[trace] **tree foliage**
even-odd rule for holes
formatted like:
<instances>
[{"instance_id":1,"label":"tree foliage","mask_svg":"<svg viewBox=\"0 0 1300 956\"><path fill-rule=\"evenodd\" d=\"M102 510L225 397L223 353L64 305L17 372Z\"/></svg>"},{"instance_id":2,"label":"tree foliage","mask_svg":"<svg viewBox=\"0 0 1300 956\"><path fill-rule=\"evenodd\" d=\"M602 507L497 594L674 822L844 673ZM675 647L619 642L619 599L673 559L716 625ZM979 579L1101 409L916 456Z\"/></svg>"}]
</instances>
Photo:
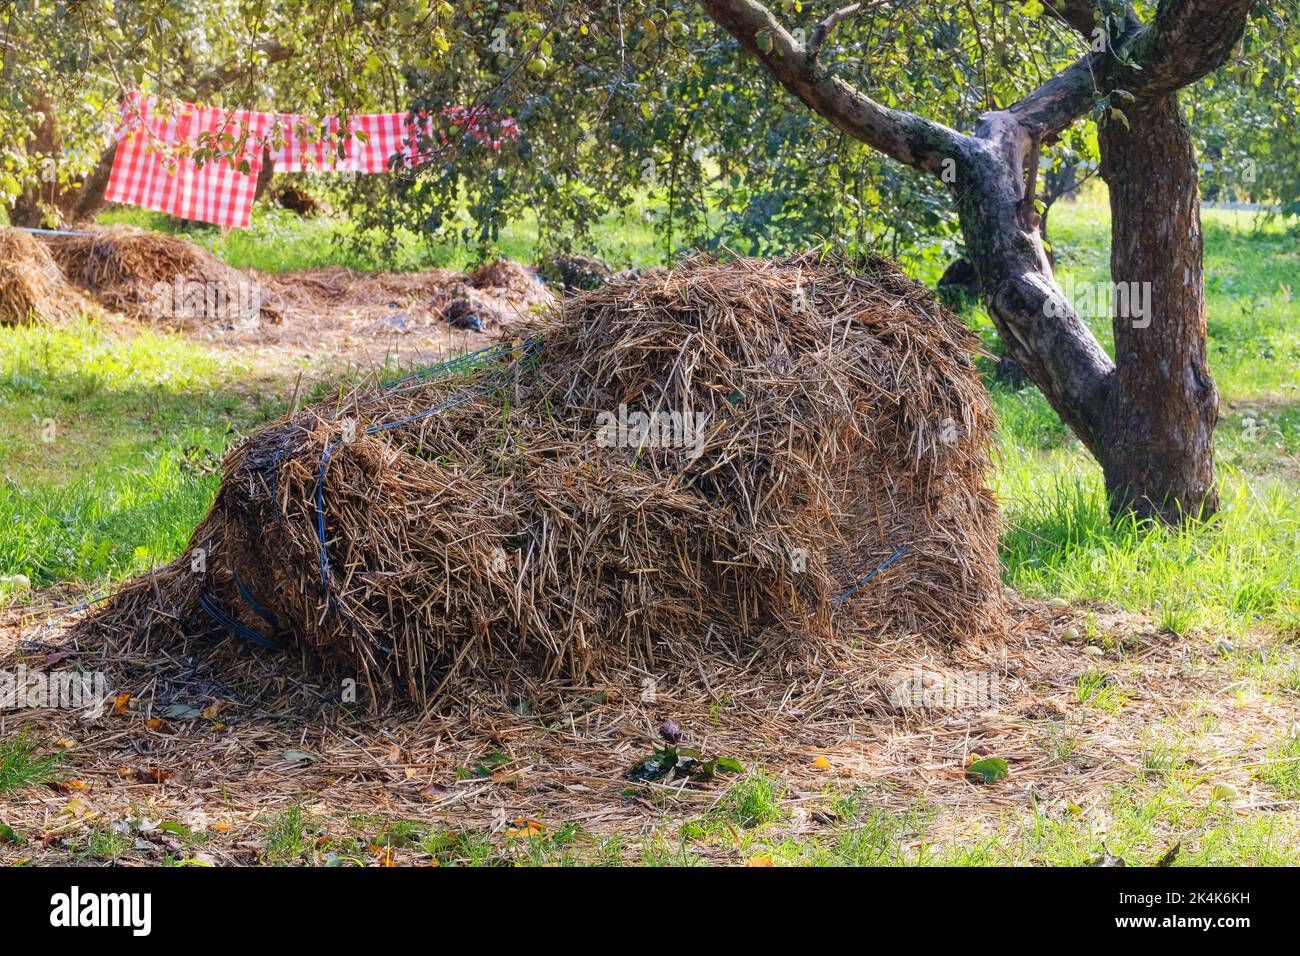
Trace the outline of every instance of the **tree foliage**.
<instances>
[{"instance_id":1,"label":"tree foliage","mask_svg":"<svg viewBox=\"0 0 1300 956\"><path fill-rule=\"evenodd\" d=\"M523 135L493 151L448 128L426 145L429 160L421 169L344 183L338 199L358 223L354 241L392 246L401 228L490 250L508 222L525 213L536 214L545 243L559 249L587 246L599 219L616 211L653 220L667 256L684 246L730 246L759 254L828 238L894 253L937 242L946 257L961 243L943 184L904 169L809 114L744 59L736 44L691 2L524 0L395 3L382 0L335 0L306 4L251 0L10 0L0 4L5 89L0 104L0 203L35 200L51 225L68 213L57 200L101 163L118 96L130 89L242 107L316 114L479 105L516 118ZM1086 50L1089 40L1064 20L1058 0L968 0L947 4L879 0L838 24L822 58L849 82L875 91L883 103L967 129L979 114L1012 102ZM1211 195L1300 208L1300 32L1292 6L1260 3L1239 57L1185 95ZM1045 151L1045 162L1057 169L1097 162L1096 122L1124 121L1123 103L1102 99L1090 123L1075 125ZM808 36L833 5L785 0L772 5L783 21ZM1123 0L1096 0L1095 27L1104 32L1128 9Z\"/></svg>"}]
</instances>

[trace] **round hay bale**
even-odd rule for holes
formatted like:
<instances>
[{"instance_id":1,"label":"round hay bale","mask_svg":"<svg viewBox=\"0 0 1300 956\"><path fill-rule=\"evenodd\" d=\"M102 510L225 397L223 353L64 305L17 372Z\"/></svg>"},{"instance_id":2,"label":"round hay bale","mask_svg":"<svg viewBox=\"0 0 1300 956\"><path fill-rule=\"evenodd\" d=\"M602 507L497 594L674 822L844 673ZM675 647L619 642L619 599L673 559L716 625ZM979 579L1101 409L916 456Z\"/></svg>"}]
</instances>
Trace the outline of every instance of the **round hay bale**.
<instances>
[{"instance_id":1,"label":"round hay bale","mask_svg":"<svg viewBox=\"0 0 1300 956\"><path fill-rule=\"evenodd\" d=\"M59 267L46 248L29 233L17 229L0 227L0 324L54 323L72 317L81 307L80 296L67 284Z\"/></svg>"},{"instance_id":2,"label":"round hay bale","mask_svg":"<svg viewBox=\"0 0 1300 956\"><path fill-rule=\"evenodd\" d=\"M67 277L107 308L148 322L179 325L216 323L233 324L250 321L281 321L281 311L275 303L268 302L261 282L225 264L208 251L177 237L120 225L92 231L90 235L49 237L49 249Z\"/></svg>"},{"instance_id":3,"label":"round hay bale","mask_svg":"<svg viewBox=\"0 0 1300 956\"><path fill-rule=\"evenodd\" d=\"M294 645L336 674L362 674L422 701L454 676L524 671L532 676L588 679L613 667L688 668L708 642L745 655L774 633L816 644L867 631L949 642L998 633L1003 626L995 502L984 486L993 414L970 357L977 343L961 322L887 262L851 265L810 255L782 260L691 261L661 277L620 279L551 310L525 339L503 340L492 350L300 413L261 431L227 457L221 492L181 560L120 592L95 622L133 637L234 631L252 641Z\"/></svg>"}]
</instances>

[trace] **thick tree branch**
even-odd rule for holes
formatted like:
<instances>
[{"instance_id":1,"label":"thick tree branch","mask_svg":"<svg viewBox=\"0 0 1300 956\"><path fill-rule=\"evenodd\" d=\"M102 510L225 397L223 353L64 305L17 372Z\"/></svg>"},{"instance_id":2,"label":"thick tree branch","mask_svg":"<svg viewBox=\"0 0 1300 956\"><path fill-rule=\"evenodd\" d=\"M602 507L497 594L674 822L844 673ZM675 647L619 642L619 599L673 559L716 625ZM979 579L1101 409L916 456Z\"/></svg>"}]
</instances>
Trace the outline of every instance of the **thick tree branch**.
<instances>
[{"instance_id":1,"label":"thick tree branch","mask_svg":"<svg viewBox=\"0 0 1300 956\"><path fill-rule=\"evenodd\" d=\"M1122 63L1114 63L1107 89L1124 88L1140 99L1154 99L1192 84L1225 63L1244 33L1248 14L1258 0L1162 0L1151 24L1136 33L1127 48L1129 59L1140 67L1138 71Z\"/></svg>"},{"instance_id":2,"label":"thick tree branch","mask_svg":"<svg viewBox=\"0 0 1300 956\"><path fill-rule=\"evenodd\" d=\"M197 79L192 88L193 99L197 102L201 102L225 87L235 82L247 74L252 67L246 59L237 59L229 62ZM252 51L265 55L267 64L280 63L296 55L294 49L275 40L266 40L255 45Z\"/></svg>"},{"instance_id":3,"label":"thick tree branch","mask_svg":"<svg viewBox=\"0 0 1300 956\"><path fill-rule=\"evenodd\" d=\"M955 130L907 112L887 108L827 72L777 21L764 5L754 0L702 0L702 6L722 27L734 36L746 51L758 59L783 86L813 110L846 133L906 165L939 175L946 170L945 160L952 159L963 136Z\"/></svg>"}]
</instances>

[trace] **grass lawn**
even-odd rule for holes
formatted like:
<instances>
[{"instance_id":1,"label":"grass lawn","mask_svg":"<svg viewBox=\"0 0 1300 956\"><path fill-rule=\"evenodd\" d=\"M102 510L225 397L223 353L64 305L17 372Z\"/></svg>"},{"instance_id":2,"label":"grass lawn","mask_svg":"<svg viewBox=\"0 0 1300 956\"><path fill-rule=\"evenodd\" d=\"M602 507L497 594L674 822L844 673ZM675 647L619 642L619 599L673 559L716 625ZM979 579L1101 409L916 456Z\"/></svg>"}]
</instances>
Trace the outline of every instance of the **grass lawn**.
<instances>
[{"instance_id":1,"label":"grass lawn","mask_svg":"<svg viewBox=\"0 0 1300 956\"><path fill-rule=\"evenodd\" d=\"M1242 212L1205 211L1210 362L1224 401L1216 451L1223 506L1216 518L1194 528L1153 530L1107 520L1100 472L1035 390L990 386L1001 424L994 487L1004 506L1003 571L1005 582L1028 596L1067 600L1077 607L1087 640L1105 631L1107 614L1145 615L1154 630L1178 635L1192 662L1251 708L1288 713L1300 697L1300 312L1291 287L1300 272L1300 240L1280 224L1262 224ZM920 801L884 810L863 792L828 782L811 803L772 768L752 768L697 814L669 814L649 837L598 836L568 822L507 842L471 830L448 832L420 821L352 816L328 822L305 801L260 818L262 858L269 862L346 862L394 846L444 863L711 862L725 845L727 860L803 864L1081 864L1105 851L1149 864L1181 840L1180 863L1300 863L1300 734L1283 720L1260 724L1259 759L1230 769L1271 797L1265 808L1243 813L1214 783L1225 774L1225 737L1237 731L1189 699L1184 720L1148 727L1116 783L1097 799L1073 810L1032 804L962 817ZM181 335L115 330L85 322L61 328L7 328L0 335L0 605L21 606L33 598L13 576L72 599L96 594L179 553L217 490L219 458L234 442L286 409L295 383ZM339 225L259 210L248 232L203 229L189 235L236 266L276 271L338 263L373 269L332 242ZM1107 279L1108 225L1105 203L1095 192L1053 209L1051 226L1061 275L1081 283ZM1076 705L1103 720L1125 711L1139 663L1119 654L1079 677ZM0 748L0 813L19 788L60 776L48 741L12 736ZM639 264L651 261L658 248L643 221L609 222L605 255ZM79 859L107 861L128 854L130 840L97 824L84 830L68 851ZM464 265L464 251L405 243L401 266ZM1068 724L1041 744L1063 768L1078 758ZM534 233L525 222L506 238L504 254L530 262ZM104 217L158 228L164 219L131 210ZM812 811L833 822L811 836L801 824ZM975 309L969 318L992 344L988 321Z\"/></svg>"}]
</instances>

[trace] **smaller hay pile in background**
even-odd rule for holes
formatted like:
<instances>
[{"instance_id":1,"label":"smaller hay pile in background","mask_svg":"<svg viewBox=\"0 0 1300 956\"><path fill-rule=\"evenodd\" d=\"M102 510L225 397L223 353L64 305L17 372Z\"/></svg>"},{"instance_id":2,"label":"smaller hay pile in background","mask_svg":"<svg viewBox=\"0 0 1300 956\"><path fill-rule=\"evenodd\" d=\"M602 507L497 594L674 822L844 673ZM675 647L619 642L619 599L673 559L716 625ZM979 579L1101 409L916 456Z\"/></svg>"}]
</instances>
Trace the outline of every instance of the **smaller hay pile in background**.
<instances>
[{"instance_id":1,"label":"smaller hay pile in background","mask_svg":"<svg viewBox=\"0 0 1300 956\"><path fill-rule=\"evenodd\" d=\"M59 235L46 238L48 248L69 281L81 287L107 309L156 324L179 325L221 323L231 325L250 320L276 322L281 320L281 310L259 280L231 267L206 250L181 238L120 225L90 231L89 235Z\"/></svg>"},{"instance_id":2,"label":"smaller hay pile in background","mask_svg":"<svg viewBox=\"0 0 1300 956\"><path fill-rule=\"evenodd\" d=\"M688 667L716 641L735 654L773 634L817 648L834 640L840 624L953 642L999 631L1005 621L997 557L997 511L984 485L992 415L969 355L975 341L959 320L888 263L873 261L862 270L811 255L784 260L692 261L659 276L620 279L554 309L528 339L502 343L488 354L310 409L264 429L227 457L221 491L182 559L125 587L89 625L135 642L212 632L215 621L253 641L295 645L335 674L357 675L425 700L454 675L592 678L616 669ZM836 603L846 589L905 545L906 553L850 602Z\"/></svg>"},{"instance_id":3,"label":"smaller hay pile in background","mask_svg":"<svg viewBox=\"0 0 1300 956\"><path fill-rule=\"evenodd\" d=\"M42 243L25 231L2 226L0 230L0 324L55 323L72 317L83 307L81 296L67 283L57 263Z\"/></svg>"},{"instance_id":4,"label":"smaller hay pile in background","mask_svg":"<svg viewBox=\"0 0 1300 956\"><path fill-rule=\"evenodd\" d=\"M552 296L537 276L517 263L503 261L489 264L469 275L452 269L434 268L408 273L365 273L338 266L280 275L268 274L261 280L274 291L276 301L287 316L317 316L324 312L344 312L358 320L408 331L426 326L429 322L446 322L456 327L497 333L515 324L534 307L551 303Z\"/></svg>"}]
</instances>

